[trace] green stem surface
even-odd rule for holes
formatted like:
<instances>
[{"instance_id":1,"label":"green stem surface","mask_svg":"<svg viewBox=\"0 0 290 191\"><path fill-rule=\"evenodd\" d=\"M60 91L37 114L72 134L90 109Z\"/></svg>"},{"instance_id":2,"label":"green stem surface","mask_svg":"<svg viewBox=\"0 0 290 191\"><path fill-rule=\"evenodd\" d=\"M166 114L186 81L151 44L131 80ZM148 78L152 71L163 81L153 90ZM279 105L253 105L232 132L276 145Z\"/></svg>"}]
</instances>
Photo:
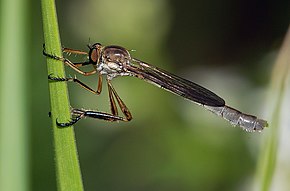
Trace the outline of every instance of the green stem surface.
<instances>
[{"instance_id":1,"label":"green stem surface","mask_svg":"<svg viewBox=\"0 0 290 191\"><path fill-rule=\"evenodd\" d=\"M66 121L70 120L70 107L66 82L49 82L49 86L51 110L51 115L54 139L56 173L58 190L65 191L63 190L74 191L83 190L83 186L77 151L73 127L61 128L57 127L56 123L56 119L60 121ZM42 0L42 7L43 25L45 45L46 52L58 56L62 56L61 46L55 4L54 0ZM52 74L61 77L65 77L64 64L60 61L54 60L50 58L47 58L47 62L48 74Z\"/></svg>"}]
</instances>

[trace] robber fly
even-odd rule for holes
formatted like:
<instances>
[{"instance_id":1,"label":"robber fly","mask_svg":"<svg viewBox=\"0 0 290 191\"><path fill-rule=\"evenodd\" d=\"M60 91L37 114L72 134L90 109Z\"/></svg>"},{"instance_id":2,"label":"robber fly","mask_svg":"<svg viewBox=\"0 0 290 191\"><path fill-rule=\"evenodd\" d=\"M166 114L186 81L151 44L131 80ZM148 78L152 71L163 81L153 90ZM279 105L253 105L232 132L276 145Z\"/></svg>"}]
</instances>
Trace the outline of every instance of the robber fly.
<instances>
[{"instance_id":1,"label":"robber fly","mask_svg":"<svg viewBox=\"0 0 290 191\"><path fill-rule=\"evenodd\" d=\"M234 126L238 126L247 132L261 131L268 125L266 121L255 116L243 113L226 105L223 99L211 91L195 83L170 73L164 70L137 59L131 57L129 51L122 47L113 45L109 46L104 46L99 43L96 43L92 45L88 45L89 52L82 51L68 48L63 48L63 52L78 54L87 55L88 59L87 61L79 63L74 63L67 59L50 54L43 50L43 54L49 58L63 61L65 64L84 76L89 76L94 74L98 74L98 82L97 91L91 88L76 78L68 77L63 78L51 75L48 76L49 80L56 81L61 81L74 82L76 83L85 89L95 94L100 94L102 90L102 76L105 76L107 84L111 109L111 114L97 111L81 109L71 109L72 119L68 122L63 123L56 121L57 125L61 127L65 127L73 125L81 119L87 117L106 120L109 121L129 121L132 119L132 115L125 104L119 96L113 87L111 81L113 78L121 76L133 76L155 85L170 92L190 100L230 122ZM87 65L93 65L93 71L85 72L79 68ZM117 103L124 115L124 117L119 116L118 114Z\"/></svg>"}]
</instances>

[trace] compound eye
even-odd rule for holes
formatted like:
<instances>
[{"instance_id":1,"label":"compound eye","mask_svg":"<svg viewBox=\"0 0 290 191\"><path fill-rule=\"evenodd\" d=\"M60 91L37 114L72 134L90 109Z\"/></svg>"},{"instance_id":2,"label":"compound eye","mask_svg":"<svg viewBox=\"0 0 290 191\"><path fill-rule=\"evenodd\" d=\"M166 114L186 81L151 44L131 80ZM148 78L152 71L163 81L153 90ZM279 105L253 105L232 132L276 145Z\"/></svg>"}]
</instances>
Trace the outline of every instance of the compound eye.
<instances>
[{"instance_id":1,"label":"compound eye","mask_svg":"<svg viewBox=\"0 0 290 191\"><path fill-rule=\"evenodd\" d=\"M91 50L90 55L90 59L93 63L97 63L97 62L99 58L99 54L98 49L94 48L92 49Z\"/></svg>"},{"instance_id":2,"label":"compound eye","mask_svg":"<svg viewBox=\"0 0 290 191\"><path fill-rule=\"evenodd\" d=\"M102 49L102 45L100 43L96 43L94 44L90 47L89 47L90 49L89 58L92 63L97 63L99 59L101 50Z\"/></svg>"}]
</instances>

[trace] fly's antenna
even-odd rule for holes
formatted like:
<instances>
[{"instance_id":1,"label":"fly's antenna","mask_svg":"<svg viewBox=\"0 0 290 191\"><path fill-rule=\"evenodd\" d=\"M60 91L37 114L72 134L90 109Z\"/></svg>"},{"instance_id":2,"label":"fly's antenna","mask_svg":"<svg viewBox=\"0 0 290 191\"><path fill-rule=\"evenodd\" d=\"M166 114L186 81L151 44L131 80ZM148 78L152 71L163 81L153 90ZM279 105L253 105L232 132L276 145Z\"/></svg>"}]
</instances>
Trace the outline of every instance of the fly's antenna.
<instances>
[{"instance_id":1,"label":"fly's antenna","mask_svg":"<svg viewBox=\"0 0 290 191\"><path fill-rule=\"evenodd\" d=\"M92 45L91 44L91 38L89 36L87 47L90 49Z\"/></svg>"}]
</instances>

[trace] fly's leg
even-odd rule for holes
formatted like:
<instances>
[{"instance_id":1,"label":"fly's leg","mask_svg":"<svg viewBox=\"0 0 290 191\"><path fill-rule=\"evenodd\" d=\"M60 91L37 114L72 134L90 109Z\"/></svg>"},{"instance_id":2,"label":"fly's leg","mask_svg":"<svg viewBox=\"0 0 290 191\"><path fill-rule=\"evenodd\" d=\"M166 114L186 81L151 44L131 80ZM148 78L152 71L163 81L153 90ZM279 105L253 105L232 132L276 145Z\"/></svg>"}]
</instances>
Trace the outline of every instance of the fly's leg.
<instances>
[{"instance_id":1,"label":"fly's leg","mask_svg":"<svg viewBox=\"0 0 290 191\"><path fill-rule=\"evenodd\" d=\"M113 115L118 115L118 113L114 97L115 97L120 108L122 112L125 116L126 117L126 121L130 121L132 119L132 115L129 110L125 104L119 96L113 87L110 81L110 80L107 79L108 89L109 93L109 97L111 106L111 110Z\"/></svg>"},{"instance_id":2,"label":"fly's leg","mask_svg":"<svg viewBox=\"0 0 290 191\"><path fill-rule=\"evenodd\" d=\"M63 47L62 50L64 52L70 54L75 54L88 55L88 53L84 51L74 49L68 48Z\"/></svg>"},{"instance_id":3,"label":"fly's leg","mask_svg":"<svg viewBox=\"0 0 290 191\"><path fill-rule=\"evenodd\" d=\"M71 113L73 117L72 118L69 122L61 123L63 122L56 121L56 124L60 127L67 127L73 125L79 121L80 120L86 117L104 120L109 121L122 121L126 122L131 120L132 116L130 112L125 104L118 95L109 80L107 80L108 84L109 97L111 108L111 110L112 114L92 110L78 109L72 109ZM96 91L92 89L86 85L75 78L63 78L53 77L50 74L49 77L50 80L59 81L72 81L77 83L83 87L84 88L93 93L98 93L98 90ZM118 111L116 103L114 98L116 98L118 104L121 110L125 117L118 116Z\"/></svg>"},{"instance_id":4,"label":"fly's leg","mask_svg":"<svg viewBox=\"0 0 290 191\"><path fill-rule=\"evenodd\" d=\"M109 82L107 82L108 88L109 97L111 112L113 115L118 115L118 111L117 106L115 101L113 91L112 93L111 84L110 86Z\"/></svg>"},{"instance_id":5,"label":"fly's leg","mask_svg":"<svg viewBox=\"0 0 290 191\"><path fill-rule=\"evenodd\" d=\"M45 51L45 47L43 44L43 55L47 57L52 59L61 61L65 64L70 67L77 72L85 76L89 76L95 74L97 71L95 69L91 71L87 72L81 70L79 67L91 64L89 61L77 63L74 63L69 60L65 58L61 57L51 54L50 54ZM65 48L64 47L63 51L68 53L83 54L88 54L82 51L76 50Z\"/></svg>"},{"instance_id":6,"label":"fly's leg","mask_svg":"<svg viewBox=\"0 0 290 191\"><path fill-rule=\"evenodd\" d=\"M98 80L98 85L97 90L95 90L91 88L87 85L76 78L76 75L74 78L70 77L63 78L59 77L56 77L51 74L48 77L49 80L54 81L58 81L62 82L60 81L74 82L81 86L83 88L91 92L92 93L99 95L101 93L102 89L102 79L101 75L99 75Z\"/></svg>"},{"instance_id":7,"label":"fly's leg","mask_svg":"<svg viewBox=\"0 0 290 191\"><path fill-rule=\"evenodd\" d=\"M95 111L91 110L77 109L72 109L71 114L72 112L73 118L68 122L63 123L56 120L56 122L57 126L62 127L66 127L74 125L76 123L80 120L86 117L97 119L101 119L102 120L114 122L115 121L128 121L124 118L119 116L117 116L103 112Z\"/></svg>"}]
</instances>

